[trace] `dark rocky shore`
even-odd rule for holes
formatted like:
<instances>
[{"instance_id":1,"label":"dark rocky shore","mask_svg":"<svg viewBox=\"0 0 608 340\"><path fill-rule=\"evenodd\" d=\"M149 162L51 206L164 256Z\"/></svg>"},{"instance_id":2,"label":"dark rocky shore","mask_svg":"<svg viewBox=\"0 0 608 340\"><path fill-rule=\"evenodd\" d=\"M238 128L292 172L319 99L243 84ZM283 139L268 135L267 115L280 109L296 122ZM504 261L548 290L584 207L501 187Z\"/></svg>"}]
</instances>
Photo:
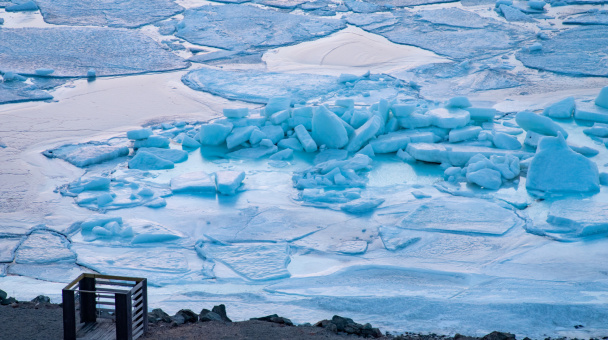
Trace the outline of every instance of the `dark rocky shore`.
<instances>
[{"instance_id":1,"label":"dark rocky shore","mask_svg":"<svg viewBox=\"0 0 608 340\"><path fill-rule=\"evenodd\" d=\"M369 324L358 324L351 319L335 315L331 320L323 320L313 324L295 325L287 318L276 315L271 315L233 323L228 316L224 305L218 305L209 310L204 308L199 314L184 308L171 317L160 309L155 309L149 313L149 332L142 339L166 340L199 339L211 340L228 339L273 340L286 339L350 339L361 338L407 340L515 340L515 336L509 333L493 332L483 337L470 337L457 334L453 336L407 333L396 335L385 333ZM0 318L3 326L0 332L0 339L39 340L63 339L61 304L52 304L48 297L40 296L28 302L19 301L6 295L4 291L0 290Z\"/></svg>"}]
</instances>

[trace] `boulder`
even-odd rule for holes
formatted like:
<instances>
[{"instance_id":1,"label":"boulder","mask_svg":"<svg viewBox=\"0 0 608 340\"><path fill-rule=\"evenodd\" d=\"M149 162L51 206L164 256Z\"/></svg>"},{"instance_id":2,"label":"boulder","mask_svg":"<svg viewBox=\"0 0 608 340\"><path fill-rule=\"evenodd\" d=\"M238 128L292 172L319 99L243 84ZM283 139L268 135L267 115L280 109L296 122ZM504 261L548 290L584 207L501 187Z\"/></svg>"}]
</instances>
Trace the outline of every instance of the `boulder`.
<instances>
[{"instance_id":1,"label":"boulder","mask_svg":"<svg viewBox=\"0 0 608 340\"><path fill-rule=\"evenodd\" d=\"M183 309L179 311L172 318L175 323L179 324L192 323L196 323L198 320L198 315L192 311L188 309Z\"/></svg>"}]
</instances>

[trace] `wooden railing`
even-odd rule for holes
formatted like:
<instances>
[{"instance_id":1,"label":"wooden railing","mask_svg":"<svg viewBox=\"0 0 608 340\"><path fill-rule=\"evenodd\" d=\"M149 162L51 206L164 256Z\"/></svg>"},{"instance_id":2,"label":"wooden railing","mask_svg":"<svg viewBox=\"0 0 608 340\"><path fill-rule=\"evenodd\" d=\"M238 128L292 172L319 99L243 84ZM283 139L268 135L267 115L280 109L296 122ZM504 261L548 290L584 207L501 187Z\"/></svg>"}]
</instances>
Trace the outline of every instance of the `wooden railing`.
<instances>
[{"instance_id":1,"label":"wooden railing","mask_svg":"<svg viewBox=\"0 0 608 340\"><path fill-rule=\"evenodd\" d=\"M147 280L143 278L136 278L84 273L62 289L63 310L64 340L76 340L77 327L76 320L76 309L80 311L79 315L80 323L96 323L98 318L105 318L114 320L116 325L116 340L134 340L146 333L148 328L147 299Z\"/></svg>"}]
</instances>

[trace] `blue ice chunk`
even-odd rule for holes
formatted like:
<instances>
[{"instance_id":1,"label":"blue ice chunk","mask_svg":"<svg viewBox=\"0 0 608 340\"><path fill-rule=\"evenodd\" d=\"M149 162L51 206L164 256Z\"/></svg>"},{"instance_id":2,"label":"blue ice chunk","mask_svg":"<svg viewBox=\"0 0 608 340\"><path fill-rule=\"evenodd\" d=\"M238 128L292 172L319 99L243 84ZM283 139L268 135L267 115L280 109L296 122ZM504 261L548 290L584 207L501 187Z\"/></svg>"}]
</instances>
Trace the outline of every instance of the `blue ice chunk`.
<instances>
[{"instance_id":1,"label":"blue ice chunk","mask_svg":"<svg viewBox=\"0 0 608 340\"><path fill-rule=\"evenodd\" d=\"M23 82L27 80L27 77L25 77L21 75L11 71L8 71L3 73L3 81L6 82L10 82L14 81L19 82Z\"/></svg>"},{"instance_id":2,"label":"blue ice chunk","mask_svg":"<svg viewBox=\"0 0 608 340\"><path fill-rule=\"evenodd\" d=\"M548 107L544 109L543 114L550 117L555 118L564 119L571 118L574 113L576 106L575 102L573 97L569 97L565 99L553 104Z\"/></svg>"},{"instance_id":3,"label":"blue ice chunk","mask_svg":"<svg viewBox=\"0 0 608 340\"><path fill-rule=\"evenodd\" d=\"M287 120L290 116L290 111L288 110L284 110L272 114L269 118L270 122L275 125L280 125Z\"/></svg>"},{"instance_id":4,"label":"blue ice chunk","mask_svg":"<svg viewBox=\"0 0 608 340\"><path fill-rule=\"evenodd\" d=\"M591 128L584 129L583 132L588 135L593 136L604 138L608 137L608 125L599 123L595 123Z\"/></svg>"},{"instance_id":5,"label":"blue ice chunk","mask_svg":"<svg viewBox=\"0 0 608 340\"><path fill-rule=\"evenodd\" d=\"M507 21L512 22L536 22L536 20L524 13L519 9L509 5L501 4L498 9L500 14L504 16Z\"/></svg>"},{"instance_id":6,"label":"blue ice chunk","mask_svg":"<svg viewBox=\"0 0 608 340\"><path fill-rule=\"evenodd\" d=\"M80 193L84 191L90 191L109 190L111 181L110 178L104 177L90 177L92 178L84 179L81 178L76 181L69 184L68 187L69 192L74 193Z\"/></svg>"},{"instance_id":7,"label":"blue ice chunk","mask_svg":"<svg viewBox=\"0 0 608 340\"><path fill-rule=\"evenodd\" d=\"M250 144L254 145L260 143L263 139L267 139L267 137L262 131L258 129L254 129L252 132L249 140Z\"/></svg>"},{"instance_id":8,"label":"blue ice chunk","mask_svg":"<svg viewBox=\"0 0 608 340\"><path fill-rule=\"evenodd\" d=\"M231 171L227 170L225 171L219 171L215 173L216 187L218 192L224 195L235 195L237 190L241 185L245 177L245 172L239 171Z\"/></svg>"},{"instance_id":9,"label":"blue ice chunk","mask_svg":"<svg viewBox=\"0 0 608 340\"><path fill-rule=\"evenodd\" d=\"M137 153L146 152L154 155L163 159L165 159L174 163L180 163L186 161L188 158L188 153L185 151L177 149L170 149L151 147L145 147L137 150Z\"/></svg>"},{"instance_id":10,"label":"blue ice chunk","mask_svg":"<svg viewBox=\"0 0 608 340\"><path fill-rule=\"evenodd\" d=\"M223 144L228 136L231 132L233 128L233 124L203 124L200 129L200 141L202 145L218 145Z\"/></svg>"},{"instance_id":11,"label":"blue ice chunk","mask_svg":"<svg viewBox=\"0 0 608 340\"><path fill-rule=\"evenodd\" d=\"M39 9L37 4L33 1L27 1L25 2L5 7L5 11L8 12L12 12L31 11L36 11Z\"/></svg>"},{"instance_id":12,"label":"blue ice chunk","mask_svg":"<svg viewBox=\"0 0 608 340\"><path fill-rule=\"evenodd\" d=\"M226 139L226 144L228 149L232 149L250 140L251 135L255 128L254 126L246 126L242 127L234 128L230 134Z\"/></svg>"},{"instance_id":13,"label":"blue ice chunk","mask_svg":"<svg viewBox=\"0 0 608 340\"><path fill-rule=\"evenodd\" d=\"M608 186L608 173L607 173L604 172L599 174L600 184L604 186Z\"/></svg>"},{"instance_id":14,"label":"blue ice chunk","mask_svg":"<svg viewBox=\"0 0 608 340\"><path fill-rule=\"evenodd\" d=\"M170 169L174 168L174 163L168 160L159 157L153 154L143 151L145 152L138 152L128 163L129 169L151 170L155 170Z\"/></svg>"},{"instance_id":15,"label":"blue ice chunk","mask_svg":"<svg viewBox=\"0 0 608 340\"><path fill-rule=\"evenodd\" d=\"M282 140L278 142L277 146L282 148L294 150L292 151L300 151L304 150L302 145L297 138L287 138Z\"/></svg>"},{"instance_id":16,"label":"blue ice chunk","mask_svg":"<svg viewBox=\"0 0 608 340\"><path fill-rule=\"evenodd\" d=\"M312 137L318 146L324 145L328 148L334 148L338 149L344 147L349 141L347 131L343 124L343 121L334 113L330 111L324 106L320 106L315 109L312 121Z\"/></svg>"},{"instance_id":17,"label":"blue ice chunk","mask_svg":"<svg viewBox=\"0 0 608 340\"><path fill-rule=\"evenodd\" d=\"M529 165L526 186L527 191L536 196L543 197L573 193L595 193L599 191L599 172L596 164L582 155L576 153L570 149L561 135L555 137L541 137L536 154Z\"/></svg>"},{"instance_id":18,"label":"blue ice chunk","mask_svg":"<svg viewBox=\"0 0 608 340\"><path fill-rule=\"evenodd\" d=\"M357 154L362 154L367 156L371 158L371 157L375 157L375 153L373 148L372 145L368 144L356 153Z\"/></svg>"},{"instance_id":19,"label":"blue ice chunk","mask_svg":"<svg viewBox=\"0 0 608 340\"><path fill-rule=\"evenodd\" d=\"M526 111L522 111L517 114L516 119L517 124L523 129L527 131L531 131L540 134L550 136L557 136L558 132L561 133L566 139L568 136L567 132L559 125L549 118L530 112Z\"/></svg>"},{"instance_id":20,"label":"blue ice chunk","mask_svg":"<svg viewBox=\"0 0 608 340\"><path fill-rule=\"evenodd\" d=\"M493 121L493 120L496 115L498 111L496 109L490 108L477 108L469 107L464 110L468 111L472 120L481 121Z\"/></svg>"},{"instance_id":21,"label":"blue ice chunk","mask_svg":"<svg viewBox=\"0 0 608 340\"><path fill-rule=\"evenodd\" d=\"M522 146L518 139L510 135L501 132L497 132L496 134L495 132L493 139L493 143L496 147L500 149L513 150L517 150L521 149Z\"/></svg>"},{"instance_id":22,"label":"blue ice chunk","mask_svg":"<svg viewBox=\"0 0 608 340\"><path fill-rule=\"evenodd\" d=\"M129 148L125 146L114 145L110 145L106 143L98 142L87 142L89 143L77 144L71 144L62 146L58 148L44 151L42 154L49 158L59 158L79 167L83 167L108 161L121 157L127 156L129 153Z\"/></svg>"},{"instance_id":23,"label":"blue ice chunk","mask_svg":"<svg viewBox=\"0 0 608 340\"><path fill-rule=\"evenodd\" d=\"M379 206L386 201L382 198L360 198L347 203L340 206L341 210L351 214L365 214L370 212L374 210Z\"/></svg>"},{"instance_id":24,"label":"blue ice chunk","mask_svg":"<svg viewBox=\"0 0 608 340\"><path fill-rule=\"evenodd\" d=\"M608 124L608 114L599 112L586 111L582 110L576 109L574 115L576 120L583 120L595 122Z\"/></svg>"},{"instance_id":25,"label":"blue ice chunk","mask_svg":"<svg viewBox=\"0 0 608 340\"><path fill-rule=\"evenodd\" d=\"M393 104L390 109L394 116L399 118L403 117L407 117L409 116L416 111L417 107L416 105L398 104Z\"/></svg>"},{"instance_id":26,"label":"blue ice chunk","mask_svg":"<svg viewBox=\"0 0 608 340\"><path fill-rule=\"evenodd\" d=\"M533 32L526 29L503 23L497 20L480 16L476 14L462 10L451 9L442 11L442 20L457 24L461 22L461 26L453 26L447 31L443 25L438 25L424 20L420 12L414 12L403 10L393 11L393 15L399 19L394 25L385 25L368 30L383 36L395 43L417 46L451 58L460 60L478 58L486 58L498 55L511 51L523 41L534 36ZM461 20L466 16L467 20Z\"/></svg>"},{"instance_id":27,"label":"blue ice chunk","mask_svg":"<svg viewBox=\"0 0 608 340\"><path fill-rule=\"evenodd\" d=\"M398 120L400 126L407 129L415 129L420 128L427 127L431 125L433 121L433 117L430 115L413 113L406 117L400 117Z\"/></svg>"},{"instance_id":28,"label":"blue ice chunk","mask_svg":"<svg viewBox=\"0 0 608 340\"><path fill-rule=\"evenodd\" d=\"M476 184L481 187L492 190L498 190L502 184L501 175L498 171L489 168L485 168L477 171L471 172L467 172L466 177L468 182Z\"/></svg>"},{"instance_id":29,"label":"blue ice chunk","mask_svg":"<svg viewBox=\"0 0 608 340\"><path fill-rule=\"evenodd\" d=\"M599 152L598 150L587 146L580 146L572 144L568 144L569 147L574 151L586 157L591 157L595 156L600 153Z\"/></svg>"},{"instance_id":30,"label":"blue ice chunk","mask_svg":"<svg viewBox=\"0 0 608 340\"><path fill-rule=\"evenodd\" d=\"M224 108L223 111L223 115L228 118L243 118L248 116L249 114L249 109L247 108Z\"/></svg>"},{"instance_id":31,"label":"blue ice chunk","mask_svg":"<svg viewBox=\"0 0 608 340\"><path fill-rule=\"evenodd\" d=\"M342 20L318 18L311 16L305 16L264 9L252 6L228 4L223 6L206 5L197 8L189 9L184 12L184 18L178 26L176 36L195 44L214 47L229 50L245 50L251 48L266 49L279 46L290 45L328 35L347 26Z\"/></svg>"},{"instance_id":32,"label":"blue ice chunk","mask_svg":"<svg viewBox=\"0 0 608 340\"><path fill-rule=\"evenodd\" d=\"M351 153L359 151L369 140L373 138L382 126L382 118L374 114L367 122L357 129L355 131L346 148L348 152L352 152Z\"/></svg>"},{"instance_id":33,"label":"blue ice chunk","mask_svg":"<svg viewBox=\"0 0 608 340\"><path fill-rule=\"evenodd\" d=\"M372 114L368 110L360 109L355 109L352 113L349 124L356 129L360 127L366 122L368 121Z\"/></svg>"},{"instance_id":34,"label":"blue ice chunk","mask_svg":"<svg viewBox=\"0 0 608 340\"><path fill-rule=\"evenodd\" d=\"M294 128L295 133L297 137L300 141L306 152L313 152L317 150L317 145L313 139L303 125L299 125Z\"/></svg>"},{"instance_id":35,"label":"blue ice chunk","mask_svg":"<svg viewBox=\"0 0 608 340\"><path fill-rule=\"evenodd\" d=\"M468 111L460 109L450 109L439 108L430 110L425 114L431 117L432 125L442 128L452 129L465 126L469 123L470 119L470 115Z\"/></svg>"},{"instance_id":36,"label":"blue ice chunk","mask_svg":"<svg viewBox=\"0 0 608 340\"><path fill-rule=\"evenodd\" d=\"M99 76L123 75L165 71L187 68L189 64L174 54L163 49L156 41L138 32L119 29L88 27L54 27L52 28L3 28L0 32L0 51L0 70L10 69L20 74L29 75L35 75L35 70L42 68L54 69L53 77L85 77L89 69L94 68ZM54 46L57 42L61 42L61 47Z\"/></svg>"},{"instance_id":37,"label":"blue ice chunk","mask_svg":"<svg viewBox=\"0 0 608 340\"><path fill-rule=\"evenodd\" d=\"M192 172L183 174L172 178L170 182L170 186L173 193L215 193L216 189L216 186L214 178L205 172L200 171L198 172Z\"/></svg>"},{"instance_id":38,"label":"blue ice chunk","mask_svg":"<svg viewBox=\"0 0 608 340\"><path fill-rule=\"evenodd\" d=\"M494 155L500 156L504 156L508 154L515 156L521 159L530 158L533 154L529 152L497 149L488 147L458 144L449 144L449 145L437 143L409 143L406 149L407 153L417 160L433 163L443 164L450 164L454 166L465 166L473 156L480 154L486 157L490 157Z\"/></svg>"},{"instance_id":39,"label":"blue ice chunk","mask_svg":"<svg viewBox=\"0 0 608 340\"><path fill-rule=\"evenodd\" d=\"M608 76L608 66L604 61L608 53L608 26L594 26L578 27L562 31L549 40L543 42L543 53L532 52L522 49L516 53L516 58L522 62L525 66L538 69L576 76Z\"/></svg>"},{"instance_id":40,"label":"blue ice chunk","mask_svg":"<svg viewBox=\"0 0 608 340\"><path fill-rule=\"evenodd\" d=\"M545 5L546 7L546 2L541 0L530 0L532 1L528 1L528 5L531 9L540 10L544 10Z\"/></svg>"},{"instance_id":41,"label":"blue ice chunk","mask_svg":"<svg viewBox=\"0 0 608 340\"><path fill-rule=\"evenodd\" d=\"M449 99L446 105L447 108L460 108L465 109L472 106L468 98L463 96L457 96L459 97L454 97Z\"/></svg>"},{"instance_id":42,"label":"blue ice chunk","mask_svg":"<svg viewBox=\"0 0 608 340\"><path fill-rule=\"evenodd\" d=\"M170 141L167 137L157 135L153 135L145 139L139 140L135 140L133 144L134 149L141 148L167 148L169 147Z\"/></svg>"},{"instance_id":43,"label":"blue ice chunk","mask_svg":"<svg viewBox=\"0 0 608 340\"><path fill-rule=\"evenodd\" d=\"M35 74L39 76L47 76L51 75L54 71L53 69L45 68L35 69Z\"/></svg>"},{"instance_id":44,"label":"blue ice chunk","mask_svg":"<svg viewBox=\"0 0 608 340\"><path fill-rule=\"evenodd\" d=\"M97 73L95 69L91 68L87 71L86 77L90 79L96 78L97 77Z\"/></svg>"},{"instance_id":45,"label":"blue ice chunk","mask_svg":"<svg viewBox=\"0 0 608 340\"><path fill-rule=\"evenodd\" d=\"M149 0L145 1L129 0L95 0L79 1L75 2L70 0L36 0L40 8L41 14L46 22L57 25L80 26L99 26L132 28L136 28L168 18L183 11L183 8L171 0Z\"/></svg>"},{"instance_id":46,"label":"blue ice chunk","mask_svg":"<svg viewBox=\"0 0 608 340\"><path fill-rule=\"evenodd\" d=\"M284 131L282 127L274 125L273 125L262 126L261 131L265 134L266 138L268 138L275 144L277 143L284 138Z\"/></svg>"},{"instance_id":47,"label":"blue ice chunk","mask_svg":"<svg viewBox=\"0 0 608 340\"><path fill-rule=\"evenodd\" d=\"M190 150L199 148L201 145L202 144L193 138L187 135L185 135L181 142L182 144L182 148Z\"/></svg>"},{"instance_id":48,"label":"blue ice chunk","mask_svg":"<svg viewBox=\"0 0 608 340\"><path fill-rule=\"evenodd\" d=\"M290 108L291 104L292 101L290 97L271 97L268 101L264 110L265 116L269 117L276 113L280 111L288 110Z\"/></svg>"},{"instance_id":49,"label":"blue ice chunk","mask_svg":"<svg viewBox=\"0 0 608 340\"><path fill-rule=\"evenodd\" d=\"M152 130L148 128L143 128L145 129L142 129L127 131L127 138L133 140L141 140L146 139L151 136L153 134Z\"/></svg>"},{"instance_id":50,"label":"blue ice chunk","mask_svg":"<svg viewBox=\"0 0 608 340\"><path fill-rule=\"evenodd\" d=\"M595 100L595 104L598 106L608 109L608 86L601 89L600 92Z\"/></svg>"},{"instance_id":51,"label":"blue ice chunk","mask_svg":"<svg viewBox=\"0 0 608 340\"><path fill-rule=\"evenodd\" d=\"M481 127L477 126L468 126L460 128L452 129L449 133L449 142L452 143L461 142L466 140L477 139L478 136L482 129ZM428 142L427 140L422 142Z\"/></svg>"}]
</instances>

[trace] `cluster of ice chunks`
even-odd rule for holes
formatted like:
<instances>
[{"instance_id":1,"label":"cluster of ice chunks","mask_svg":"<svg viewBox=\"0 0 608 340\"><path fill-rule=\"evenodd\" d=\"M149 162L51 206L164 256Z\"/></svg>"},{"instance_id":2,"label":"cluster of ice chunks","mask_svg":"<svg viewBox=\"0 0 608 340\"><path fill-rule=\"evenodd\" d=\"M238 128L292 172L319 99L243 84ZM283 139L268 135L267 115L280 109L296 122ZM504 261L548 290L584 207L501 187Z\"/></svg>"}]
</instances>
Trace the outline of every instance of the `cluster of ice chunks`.
<instances>
[{"instance_id":1,"label":"cluster of ice chunks","mask_svg":"<svg viewBox=\"0 0 608 340\"><path fill-rule=\"evenodd\" d=\"M113 243L128 243L134 245L138 245L162 242L169 242L178 240L182 237L174 233L161 226L145 220L134 220L123 223L122 217L116 217L105 215L94 215L79 224L80 233L84 242L92 242L96 240Z\"/></svg>"},{"instance_id":2,"label":"cluster of ice chunks","mask_svg":"<svg viewBox=\"0 0 608 340\"><path fill-rule=\"evenodd\" d=\"M445 170L444 175L449 182L467 181L475 184L481 187L493 190L499 189L504 182L517 178L520 173L520 165L519 158L511 154L507 154L503 156L493 155L488 158L481 154L477 154L470 159L466 166L462 168L458 167L450 167Z\"/></svg>"}]
</instances>

